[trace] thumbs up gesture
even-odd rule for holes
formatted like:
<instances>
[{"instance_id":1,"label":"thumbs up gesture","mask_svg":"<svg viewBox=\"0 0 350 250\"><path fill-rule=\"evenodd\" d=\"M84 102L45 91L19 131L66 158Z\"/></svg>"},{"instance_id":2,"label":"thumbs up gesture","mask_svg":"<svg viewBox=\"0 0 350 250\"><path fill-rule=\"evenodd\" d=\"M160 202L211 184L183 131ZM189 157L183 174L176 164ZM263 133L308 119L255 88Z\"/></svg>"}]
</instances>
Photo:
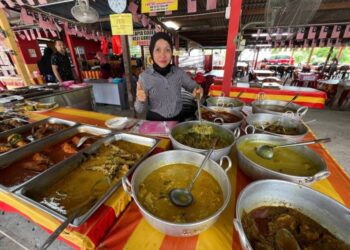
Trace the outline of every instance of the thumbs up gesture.
<instances>
[{"instance_id":1,"label":"thumbs up gesture","mask_svg":"<svg viewBox=\"0 0 350 250\"><path fill-rule=\"evenodd\" d=\"M147 101L146 100L146 94L142 87L140 80L139 82L138 80L137 85L136 96L138 101L143 102Z\"/></svg>"}]
</instances>

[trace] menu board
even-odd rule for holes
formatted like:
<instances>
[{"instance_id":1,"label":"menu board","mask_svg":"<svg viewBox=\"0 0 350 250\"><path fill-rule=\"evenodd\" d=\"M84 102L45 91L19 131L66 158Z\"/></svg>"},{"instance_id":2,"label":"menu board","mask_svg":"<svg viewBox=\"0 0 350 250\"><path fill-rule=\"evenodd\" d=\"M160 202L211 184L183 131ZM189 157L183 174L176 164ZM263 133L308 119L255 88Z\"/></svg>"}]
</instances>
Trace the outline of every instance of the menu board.
<instances>
[{"instance_id":1,"label":"menu board","mask_svg":"<svg viewBox=\"0 0 350 250\"><path fill-rule=\"evenodd\" d=\"M116 14L110 15L110 20L112 32L112 35L133 35L133 27L132 14L128 13L126 14Z\"/></svg>"},{"instance_id":2,"label":"menu board","mask_svg":"<svg viewBox=\"0 0 350 250\"><path fill-rule=\"evenodd\" d=\"M134 30L134 33L132 37L132 45L137 46L135 45L144 46L148 46L150 43L151 37L155 34L155 30L154 29L150 30L146 29L142 29L138 30Z\"/></svg>"},{"instance_id":3,"label":"menu board","mask_svg":"<svg viewBox=\"0 0 350 250\"><path fill-rule=\"evenodd\" d=\"M142 0L141 3L141 11L142 13L161 12L174 11L178 10L178 1L176 0Z\"/></svg>"}]
</instances>

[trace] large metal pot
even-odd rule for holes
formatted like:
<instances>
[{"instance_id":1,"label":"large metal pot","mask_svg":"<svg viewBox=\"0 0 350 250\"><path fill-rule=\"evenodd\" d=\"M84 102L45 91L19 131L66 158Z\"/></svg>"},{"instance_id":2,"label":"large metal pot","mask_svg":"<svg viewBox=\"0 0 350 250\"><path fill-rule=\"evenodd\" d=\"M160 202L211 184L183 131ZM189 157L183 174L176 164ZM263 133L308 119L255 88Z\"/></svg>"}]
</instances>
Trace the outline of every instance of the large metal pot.
<instances>
[{"instance_id":1,"label":"large metal pot","mask_svg":"<svg viewBox=\"0 0 350 250\"><path fill-rule=\"evenodd\" d=\"M238 127L242 124L244 117L241 112L235 110L231 110L225 109L221 107L217 107L213 106L215 107L210 107L210 109L217 112L218 111L224 111L228 113L232 114L241 119L240 121L233 123L227 123L223 122L222 118L217 118L213 121L212 122L220 125L224 127L225 128L232 130ZM203 116L203 115L205 112L209 112L209 111L205 109L201 109L202 114L202 118L204 121ZM197 119L198 117L198 110L196 113ZM210 120L209 122L211 122Z\"/></svg>"},{"instance_id":2,"label":"large metal pot","mask_svg":"<svg viewBox=\"0 0 350 250\"><path fill-rule=\"evenodd\" d=\"M297 128L298 134L296 135L286 135L274 133L272 132L264 131L261 129L257 129L258 132L266 132L264 133L280 136L296 141L300 141L305 137L308 132L308 128L304 125L302 121L299 119L292 118L288 116L284 116L264 113L256 113L258 114L253 114L248 116L246 120L249 125L252 125L256 127L260 125L261 126L263 126L268 123L270 124L279 123L283 126L287 128Z\"/></svg>"},{"instance_id":3,"label":"large metal pot","mask_svg":"<svg viewBox=\"0 0 350 250\"><path fill-rule=\"evenodd\" d=\"M236 219L234 219L234 225L239 235L241 243L243 249L252 250L252 248L243 229L241 222L241 218L243 211L248 213L254 209L263 206L285 206L296 209L317 222L338 238L350 245L350 210L341 204L325 195L310 188L297 184L279 180L266 180L254 182L241 191L236 204Z\"/></svg>"},{"instance_id":4,"label":"large metal pot","mask_svg":"<svg viewBox=\"0 0 350 250\"><path fill-rule=\"evenodd\" d=\"M236 143L238 159L239 168L249 177L254 180L265 179L280 179L302 184L308 185L312 183L328 177L330 173L324 160L315 152L307 146L295 146L289 149L294 150L303 155L306 156L313 161L319 166L319 171L315 175L311 176L298 176L281 173L264 167L256 163L243 154L239 148L241 144L251 140L256 141L267 141L274 142L277 144L283 144L295 142L279 136L270 135L266 134L251 134L249 135L245 135L239 138Z\"/></svg>"},{"instance_id":5,"label":"large metal pot","mask_svg":"<svg viewBox=\"0 0 350 250\"><path fill-rule=\"evenodd\" d=\"M271 100L256 100L251 103L253 113L264 113L275 114L279 115L285 112L280 112L274 111L269 109L269 106L277 106L283 108L288 103L287 101ZM288 106L289 111L290 110L299 117L303 117L306 113L308 109L307 107L303 107L294 103L290 103Z\"/></svg>"},{"instance_id":6,"label":"large metal pot","mask_svg":"<svg viewBox=\"0 0 350 250\"><path fill-rule=\"evenodd\" d=\"M182 133L188 130L193 126L198 124L202 124L207 125L213 127L214 131L218 133L220 137L228 139L230 141L230 145L224 148L219 149L215 149L210 158L215 161L219 161L222 156L229 155L234 144L236 139L238 138L240 134L239 130L235 130L235 134L230 130L219 125L215 124L211 122L201 121L189 121L187 122L179 123L172 129L169 136L172 143L174 149L181 149L190 151L204 154L209 151L206 149L199 149L188 146L181 143L177 141L174 137L178 134Z\"/></svg>"},{"instance_id":7,"label":"large metal pot","mask_svg":"<svg viewBox=\"0 0 350 250\"><path fill-rule=\"evenodd\" d=\"M245 104L244 102L237 98L225 97L210 97L206 100L208 108L209 107L220 107L225 109L226 110L230 110L241 111Z\"/></svg>"},{"instance_id":8,"label":"large metal pot","mask_svg":"<svg viewBox=\"0 0 350 250\"><path fill-rule=\"evenodd\" d=\"M195 235L207 229L212 225L213 225L228 204L231 196L231 187L229 179L226 173L231 167L232 165L230 158L226 156L222 157L220 161L220 165L209 159L206 163L204 169L214 177L220 185L224 196L224 203L213 215L203 220L191 223L175 223L166 221L157 217L146 210L139 201L137 197L139 186L150 173L166 165L175 164L190 164L199 167L205 156L185 150L173 150L154 155L142 162L134 173L130 183L126 177L123 177L122 181L124 190L132 196L144 217L153 227L166 234L179 237L180 236L185 237ZM228 162L228 166L224 171L222 164L225 158Z\"/></svg>"}]
</instances>

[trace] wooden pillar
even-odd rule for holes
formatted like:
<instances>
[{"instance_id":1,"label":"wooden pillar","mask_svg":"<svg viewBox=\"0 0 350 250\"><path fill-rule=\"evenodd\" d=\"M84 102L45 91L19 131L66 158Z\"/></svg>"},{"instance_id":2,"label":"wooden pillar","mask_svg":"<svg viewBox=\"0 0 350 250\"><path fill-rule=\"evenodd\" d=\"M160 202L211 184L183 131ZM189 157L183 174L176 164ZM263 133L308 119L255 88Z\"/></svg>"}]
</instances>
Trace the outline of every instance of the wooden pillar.
<instances>
[{"instance_id":1,"label":"wooden pillar","mask_svg":"<svg viewBox=\"0 0 350 250\"><path fill-rule=\"evenodd\" d=\"M292 59L294 56L295 49L293 46L292 50L289 62L289 65L291 65Z\"/></svg>"},{"instance_id":2,"label":"wooden pillar","mask_svg":"<svg viewBox=\"0 0 350 250\"><path fill-rule=\"evenodd\" d=\"M341 47L337 55L337 59L339 62L339 58L341 57L343 51L343 47Z\"/></svg>"},{"instance_id":3,"label":"wooden pillar","mask_svg":"<svg viewBox=\"0 0 350 250\"><path fill-rule=\"evenodd\" d=\"M314 47L312 47L309 54L306 65L309 66L309 64L311 60L314 50Z\"/></svg>"},{"instance_id":4,"label":"wooden pillar","mask_svg":"<svg viewBox=\"0 0 350 250\"><path fill-rule=\"evenodd\" d=\"M70 35L69 34L67 30L66 32L66 25L65 28L65 35L69 50L70 50L71 57L74 67L75 74L77 77L79 82L82 82L82 78L78 63L75 52L71 39Z\"/></svg>"},{"instance_id":5,"label":"wooden pillar","mask_svg":"<svg viewBox=\"0 0 350 250\"><path fill-rule=\"evenodd\" d=\"M11 57L15 66L17 72L22 79L25 85L30 84L35 84L33 78L32 78L30 73L27 69L25 65L25 63L22 57L20 50L19 50L15 39L15 35L11 28L5 12L4 9L0 9L0 27L7 33L7 37L4 39L6 47L14 53L11 53Z\"/></svg>"},{"instance_id":6,"label":"wooden pillar","mask_svg":"<svg viewBox=\"0 0 350 250\"><path fill-rule=\"evenodd\" d=\"M177 33L174 38L175 38L175 47L176 53L174 59L174 63L177 67L179 64L179 42L180 38L179 40L179 36Z\"/></svg>"},{"instance_id":7,"label":"wooden pillar","mask_svg":"<svg viewBox=\"0 0 350 250\"><path fill-rule=\"evenodd\" d=\"M242 0L231 1L230 14L229 25L228 30L226 50L226 54L224 70L223 86L222 87L223 93L227 96L229 96L230 88L232 84L232 74L234 71L235 60L236 46L236 41L239 27L241 11Z\"/></svg>"},{"instance_id":8,"label":"wooden pillar","mask_svg":"<svg viewBox=\"0 0 350 250\"><path fill-rule=\"evenodd\" d=\"M145 69L146 68L146 64L144 50L144 46L141 46L141 55L142 65L142 69Z\"/></svg>"},{"instance_id":9,"label":"wooden pillar","mask_svg":"<svg viewBox=\"0 0 350 250\"><path fill-rule=\"evenodd\" d=\"M130 61L130 53L128 40L128 36L126 35L120 35L121 39L123 55L123 59L125 74L127 94L129 109L132 110L133 110L133 115L136 119L136 113L134 107L134 97L132 94L132 75Z\"/></svg>"},{"instance_id":10,"label":"wooden pillar","mask_svg":"<svg viewBox=\"0 0 350 250\"><path fill-rule=\"evenodd\" d=\"M258 58L260 50L261 49L257 48L256 56L254 64L254 68L255 70L257 65L258 59Z\"/></svg>"}]
</instances>

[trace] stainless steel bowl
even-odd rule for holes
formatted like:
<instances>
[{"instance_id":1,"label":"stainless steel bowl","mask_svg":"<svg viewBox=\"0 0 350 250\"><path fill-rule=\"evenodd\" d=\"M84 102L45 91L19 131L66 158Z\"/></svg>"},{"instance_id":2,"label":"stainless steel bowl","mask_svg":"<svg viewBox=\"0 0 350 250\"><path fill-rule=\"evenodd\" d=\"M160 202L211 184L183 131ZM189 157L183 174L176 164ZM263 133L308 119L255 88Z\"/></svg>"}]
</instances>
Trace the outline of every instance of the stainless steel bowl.
<instances>
[{"instance_id":1,"label":"stainless steel bowl","mask_svg":"<svg viewBox=\"0 0 350 250\"><path fill-rule=\"evenodd\" d=\"M275 123L280 122L281 125L287 128L297 128L298 134L296 135L287 135L279 134L261 130L262 129L257 129L256 131L260 132L264 132L268 134L280 136L296 141L300 141L305 137L308 132L308 129L303 123L300 119L296 119L286 116L277 115L265 113L256 113L258 114L253 114L248 116L246 120L248 124L257 127L257 125L263 125L268 123L271 124Z\"/></svg>"},{"instance_id":2,"label":"stainless steel bowl","mask_svg":"<svg viewBox=\"0 0 350 250\"><path fill-rule=\"evenodd\" d=\"M244 102L237 98L225 97L210 97L206 100L208 108L209 107L218 107L225 108L225 110L230 110L241 111L245 104Z\"/></svg>"},{"instance_id":3,"label":"stainless steel bowl","mask_svg":"<svg viewBox=\"0 0 350 250\"><path fill-rule=\"evenodd\" d=\"M243 211L249 212L261 206L285 206L296 209L305 215L311 218L317 222L338 238L344 241L345 243L350 244L350 210L341 204L325 195L308 187L280 180L265 180L252 183L242 190L238 198L236 206L236 219L234 219L234 225L239 235L240 241L243 249L252 250L252 248L243 229L241 222L241 218Z\"/></svg>"},{"instance_id":4,"label":"stainless steel bowl","mask_svg":"<svg viewBox=\"0 0 350 250\"><path fill-rule=\"evenodd\" d=\"M298 176L281 173L264 167L254 162L246 156L240 151L239 146L243 143L247 141L267 141L274 142L277 144L282 144L289 143L293 142L293 141L277 136L265 134L252 134L248 135L245 135L239 138L236 143L238 159L239 168L249 177L254 180L263 179L280 179L302 184L308 185L312 183L328 177L330 173L324 160L320 156L307 146L296 146L290 149L294 150L303 155L306 156L313 161L319 166L319 171L315 175L311 176Z\"/></svg>"},{"instance_id":5,"label":"stainless steel bowl","mask_svg":"<svg viewBox=\"0 0 350 250\"><path fill-rule=\"evenodd\" d=\"M213 121L212 122L216 124L218 124L224 127L225 128L232 130L240 126L242 123L244 119L244 117L241 112L234 110L229 110L221 107L217 107L213 106L215 107L210 107L211 110L216 111L224 111L228 113L232 114L241 119L240 121L233 123L226 123L221 121L223 120L219 118ZM204 121L203 117L203 113L208 111L204 109L202 109L202 118ZM196 115L198 119L198 112L196 112ZM208 121L210 122L212 121Z\"/></svg>"},{"instance_id":6,"label":"stainless steel bowl","mask_svg":"<svg viewBox=\"0 0 350 250\"><path fill-rule=\"evenodd\" d=\"M219 125L210 122L202 121L203 122L197 121L189 121L187 122L179 123L172 129L169 136L172 143L174 149L181 149L204 154L208 152L208 149L199 149L188 146L183 144L179 142L174 138L176 135L184 132L193 127L193 125L200 124L204 124L213 127L214 131L218 133L222 137L227 139L230 141L230 145L224 148L219 149L215 149L210 158L215 161L219 161L222 156L229 155L234 144L236 139L239 137L239 131L234 133L230 130Z\"/></svg>"},{"instance_id":7,"label":"stainless steel bowl","mask_svg":"<svg viewBox=\"0 0 350 250\"><path fill-rule=\"evenodd\" d=\"M253 113L261 113L278 114L285 113L283 112L279 112L268 109L269 106L275 106L286 107L284 106L288 103L287 101L271 100L256 100L251 103ZM294 103L290 103L288 106L289 109L293 110L292 112L296 114L301 117L303 117L306 113L308 109L307 107L303 107Z\"/></svg>"},{"instance_id":8,"label":"stainless steel bowl","mask_svg":"<svg viewBox=\"0 0 350 250\"><path fill-rule=\"evenodd\" d=\"M191 223L174 223L161 219L147 211L138 200L137 195L139 190L139 186L150 173L166 165L179 163L195 165L195 166L199 167L205 156L200 154L182 150L173 150L154 155L142 162L134 173L130 183L127 177L123 177L123 187L126 192L132 196L145 219L156 229L166 234L179 237L179 236L184 237L196 235L205 230L215 223L215 222L227 206L229 202L231 194L231 187L229 179L226 173L231 167L232 165L230 158L225 155L220 161L220 165L211 160L207 161L204 169L214 177L219 183L224 195L224 203L213 215L203 220ZM228 160L228 166L225 170L221 167L224 159Z\"/></svg>"}]
</instances>

